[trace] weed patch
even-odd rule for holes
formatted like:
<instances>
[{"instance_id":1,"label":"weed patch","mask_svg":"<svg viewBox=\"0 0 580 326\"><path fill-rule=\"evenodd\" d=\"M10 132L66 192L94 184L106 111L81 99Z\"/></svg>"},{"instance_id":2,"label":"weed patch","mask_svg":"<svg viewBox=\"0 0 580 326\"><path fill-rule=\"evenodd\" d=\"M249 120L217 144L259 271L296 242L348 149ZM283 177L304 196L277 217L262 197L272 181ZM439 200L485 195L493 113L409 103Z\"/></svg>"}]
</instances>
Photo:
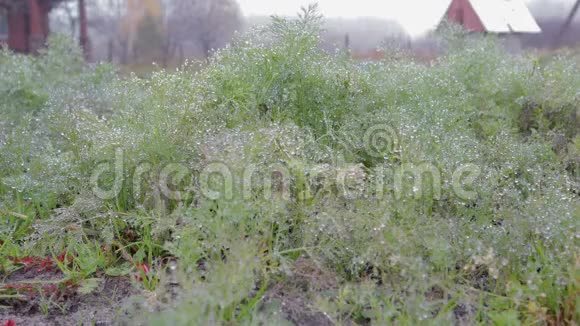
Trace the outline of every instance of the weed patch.
<instances>
[{"instance_id":1,"label":"weed patch","mask_svg":"<svg viewBox=\"0 0 580 326\"><path fill-rule=\"evenodd\" d=\"M83 300L106 308L109 322L158 325L286 323L303 324L403 324L432 323L567 324L579 320L577 302L578 291L579 147L580 72L575 60L562 55L540 60L532 54L509 55L493 36L476 37L450 31L442 40L447 52L428 66L403 56L372 63L356 62L343 53L328 54L317 47L321 17L310 7L296 20L275 18L269 26L239 37L232 45L216 54L205 68L185 66L174 72L157 71L148 78L120 77L111 65L84 65L80 51L66 39L53 38L47 50L32 58L4 51L0 53L0 301L0 319L25 323L27 318L60 318L64 322L98 322L104 316L90 312L82 319L77 312L88 312ZM36 302L27 310L20 304L34 293ZM50 283L39 283L51 272Z\"/></svg>"}]
</instances>

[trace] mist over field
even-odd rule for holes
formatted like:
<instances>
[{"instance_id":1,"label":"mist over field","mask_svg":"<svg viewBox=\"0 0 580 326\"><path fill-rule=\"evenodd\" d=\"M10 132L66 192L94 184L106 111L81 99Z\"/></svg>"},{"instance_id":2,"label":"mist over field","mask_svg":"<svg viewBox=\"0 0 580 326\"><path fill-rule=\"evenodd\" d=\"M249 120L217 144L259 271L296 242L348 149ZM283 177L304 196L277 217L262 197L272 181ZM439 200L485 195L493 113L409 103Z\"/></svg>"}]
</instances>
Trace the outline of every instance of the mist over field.
<instances>
[{"instance_id":1,"label":"mist over field","mask_svg":"<svg viewBox=\"0 0 580 326\"><path fill-rule=\"evenodd\" d=\"M206 57L209 51L225 46L237 32L244 33L253 26L268 24L271 14L295 16L300 4L276 1L263 3L258 0L246 0L238 3L220 0L219 6L225 6L227 15L211 17L203 13L205 9L194 9L201 14L188 16L188 10L180 8L185 1L158 0L167 8L151 10L153 21L139 23L142 12L130 22L125 14L124 0L94 1L90 6L89 24L93 50L93 60L106 61L139 66L155 63L165 66L175 66L188 59L200 60ZM369 6L364 3L341 4L335 11L332 3L321 2L321 12L325 17L325 32L321 35L323 48L331 52L349 46L355 55L365 58L371 56L379 48L385 45L422 49L424 44L433 42L430 31L437 27L448 5L446 1L429 2L428 6L419 0L415 0L402 6L393 1L379 2ZM536 35L521 35L521 46L543 49L577 45L580 31L580 17L576 18L563 35L559 35L563 24L573 5L573 0L535 0L527 2L543 33ZM70 34L76 23L74 3L65 2L59 9L54 11L52 23L54 31ZM197 26L206 26L211 21L220 28L209 28L206 36L194 31L204 31ZM135 50L132 42L143 43L146 49ZM167 28L155 27L155 23L161 26L163 20L169 24ZM206 23L198 17L205 17ZM555 44L555 38L561 39Z\"/></svg>"}]
</instances>

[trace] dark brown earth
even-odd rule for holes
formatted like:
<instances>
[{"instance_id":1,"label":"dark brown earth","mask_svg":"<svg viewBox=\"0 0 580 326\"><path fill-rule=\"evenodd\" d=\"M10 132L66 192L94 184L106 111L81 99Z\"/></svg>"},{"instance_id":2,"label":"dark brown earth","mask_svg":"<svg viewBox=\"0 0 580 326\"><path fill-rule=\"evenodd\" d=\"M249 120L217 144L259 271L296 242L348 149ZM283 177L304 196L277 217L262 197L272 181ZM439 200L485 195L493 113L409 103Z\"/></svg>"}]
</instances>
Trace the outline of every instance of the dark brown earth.
<instances>
[{"instance_id":1,"label":"dark brown earth","mask_svg":"<svg viewBox=\"0 0 580 326\"><path fill-rule=\"evenodd\" d=\"M88 294L82 294L78 286L65 281L65 275L55 266L41 270L36 265L32 268L23 268L8 275L0 275L0 290L9 287L20 287L18 293L23 295L16 299L2 299L2 294L8 293L0 291L0 326L10 319L18 325L95 325L100 326L115 325L132 320L126 313L134 300L142 295L135 285L130 276L118 277L104 277L99 279L97 287ZM330 319L312 306L312 293L338 290L338 281L334 275L321 269L314 261L306 258L299 258L293 265L287 278L270 288L265 295L263 303L279 302L284 319L296 325L333 325ZM30 287L34 291L27 291Z\"/></svg>"},{"instance_id":2,"label":"dark brown earth","mask_svg":"<svg viewBox=\"0 0 580 326\"><path fill-rule=\"evenodd\" d=\"M24 325L60 325L64 326L73 325L114 325L116 320L123 312L122 308L127 299L139 293L131 282L130 276L118 277L107 277L96 280L96 286L89 294L81 294L78 287L69 282L61 281L66 277L59 271L51 269L40 272L36 269L22 269L8 276L0 275L0 288L13 287L18 287L21 297L14 299L2 299L2 292L0 292L0 326L9 320L13 320L17 326Z\"/></svg>"},{"instance_id":3,"label":"dark brown earth","mask_svg":"<svg viewBox=\"0 0 580 326\"><path fill-rule=\"evenodd\" d=\"M293 265L289 276L282 282L276 285L269 290L265 298L265 304L273 301L277 301L281 303L281 309L284 315L285 319L296 325L313 326L324 325L333 325L332 321L322 312L316 310L312 305L313 299L312 297L313 293L318 293L337 290L339 286L336 276L329 272L322 269L315 261L301 256Z\"/></svg>"},{"instance_id":4,"label":"dark brown earth","mask_svg":"<svg viewBox=\"0 0 580 326\"><path fill-rule=\"evenodd\" d=\"M13 320L17 326L24 325L94 325L98 326L119 325L134 325L129 311L136 313L139 309L132 309L148 295L140 290L133 276L112 277L104 276L96 280L95 287L85 295L81 287L71 282L64 282L66 276L59 270L53 266L45 269L31 268L23 268L8 275L0 275L0 326L9 320ZM261 310L274 306L277 314L293 325L318 326L334 325L332 320L314 305L317 295L333 297L340 288L340 282L338 277L325 269L315 261L306 257L301 257L293 263L285 276L266 291L261 302ZM475 311L471 305L460 303L453 311L457 325L470 325ZM425 300L430 301L444 299L444 290L434 287ZM8 298L2 296L11 292L6 292L6 287L19 287L20 298ZM364 321L353 321L348 319L341 321L348 325L365 324ZM27 291L31 287L35 291Z\"/></svg>"}]
</instances>

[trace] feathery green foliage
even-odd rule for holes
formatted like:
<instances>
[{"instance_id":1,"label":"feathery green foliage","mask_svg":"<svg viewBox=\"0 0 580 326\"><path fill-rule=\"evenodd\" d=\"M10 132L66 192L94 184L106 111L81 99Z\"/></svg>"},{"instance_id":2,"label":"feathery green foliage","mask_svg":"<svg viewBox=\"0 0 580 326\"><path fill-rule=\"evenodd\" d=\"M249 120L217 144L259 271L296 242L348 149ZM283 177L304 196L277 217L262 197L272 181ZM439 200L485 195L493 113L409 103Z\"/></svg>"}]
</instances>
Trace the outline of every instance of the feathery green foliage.
<instances>
[{"instance_id":1,"label":"feathery green foliage","mask_svg":"<svg viewBox=\"0 0 580 326\"><path fill-rule=\"evenodd\" d=\"M571 58L555 57L541 63L532 53L516 56L506 53L493 37L473 38L456 32L445 38L447 53L429 66L404 57L375 63L356 63L343 53L329 54L317 48L320 20L315 8L308 8L298 21L274 18L270 26L247 34L214 56L206 68L154 73L150 79L120 78L109 65L83 65L80 51L64 39L53 39L48 49L35 58L0 52L0 242L1 274L14 270L7 257L52 255L63 250L77 253L77 261L65 274L74 280L94 277L95 273L126 274L128 259L152 265L154 272L140 285L169 300L143 301L144 307L163 311L142 321L153 324L240 324L287 320L299 323L301 317L331 323L415 324L425 320L431 323L551 323L578 320L578 243L580 155L579 139L580 69ZM423 166L441 177L440 190L417 186L406 174L398 188L398 171L407 166ZM460 199L452 181L457 170L466 164L480 171L470 185L476 195ZM110 198L96 196L91 178L101 165L112 167L120 161L122 174L104 173L97 180L101 189L111 189L121 179L117 192ZM271 177L274 165L287 172L289 183L275 184L289 195L264 198L270 188L259 180ZM385 128L387 145L376 144L367 136L377 126ZM214 174L225 169L231 174L231 187L219 193L225 182ZM163 282L176 278L179 292L173 296ZM215 198L199 187L205 175ZM169 270L165 257L175 257L178 269ZM424 182L436 188L439 178L431 177ZM104 259L100 243L115 257ZM255 171L251 183L244 179L250 168ZM144 314L132 311L135 320Z\"/></svg>"}]
</instances>

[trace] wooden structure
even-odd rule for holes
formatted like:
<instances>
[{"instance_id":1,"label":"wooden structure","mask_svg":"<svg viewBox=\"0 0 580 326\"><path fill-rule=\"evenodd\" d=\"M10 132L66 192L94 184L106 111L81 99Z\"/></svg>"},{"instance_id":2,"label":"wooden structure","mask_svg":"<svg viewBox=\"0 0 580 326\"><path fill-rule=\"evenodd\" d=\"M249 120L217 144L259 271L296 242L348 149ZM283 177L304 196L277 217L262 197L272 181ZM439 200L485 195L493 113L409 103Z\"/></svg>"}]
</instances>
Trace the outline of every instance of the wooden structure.
<instances>
[{"instance_id":1,"label":"wooden structure","mask_svg":"<svg viewBox=\"0 0 580 326\"><path fill-rule=\"evenodd\" d=\"M0 0L0 46L7 46L15 52L26 53L34 53L40 49L45 44L49 31L49 14L53 7L58 3L67 0ZM84 0L78 0L80 27L80 42L87 57L89 50L89 45L87 31L87 21Z\"/></svg>"},{"instance_id":2,"label":"wooden structure","mask_svg":"<svg viewBox=\"0 0 580 326\"><path fill-rule=\"evenodd\" d=\"M474 32L482 32L502 34L533 33L540 33L541 30L531 13L522 0L452 0L447 10L443 19L462 25L468 30Z\"/></svg>"}]
</instances>

